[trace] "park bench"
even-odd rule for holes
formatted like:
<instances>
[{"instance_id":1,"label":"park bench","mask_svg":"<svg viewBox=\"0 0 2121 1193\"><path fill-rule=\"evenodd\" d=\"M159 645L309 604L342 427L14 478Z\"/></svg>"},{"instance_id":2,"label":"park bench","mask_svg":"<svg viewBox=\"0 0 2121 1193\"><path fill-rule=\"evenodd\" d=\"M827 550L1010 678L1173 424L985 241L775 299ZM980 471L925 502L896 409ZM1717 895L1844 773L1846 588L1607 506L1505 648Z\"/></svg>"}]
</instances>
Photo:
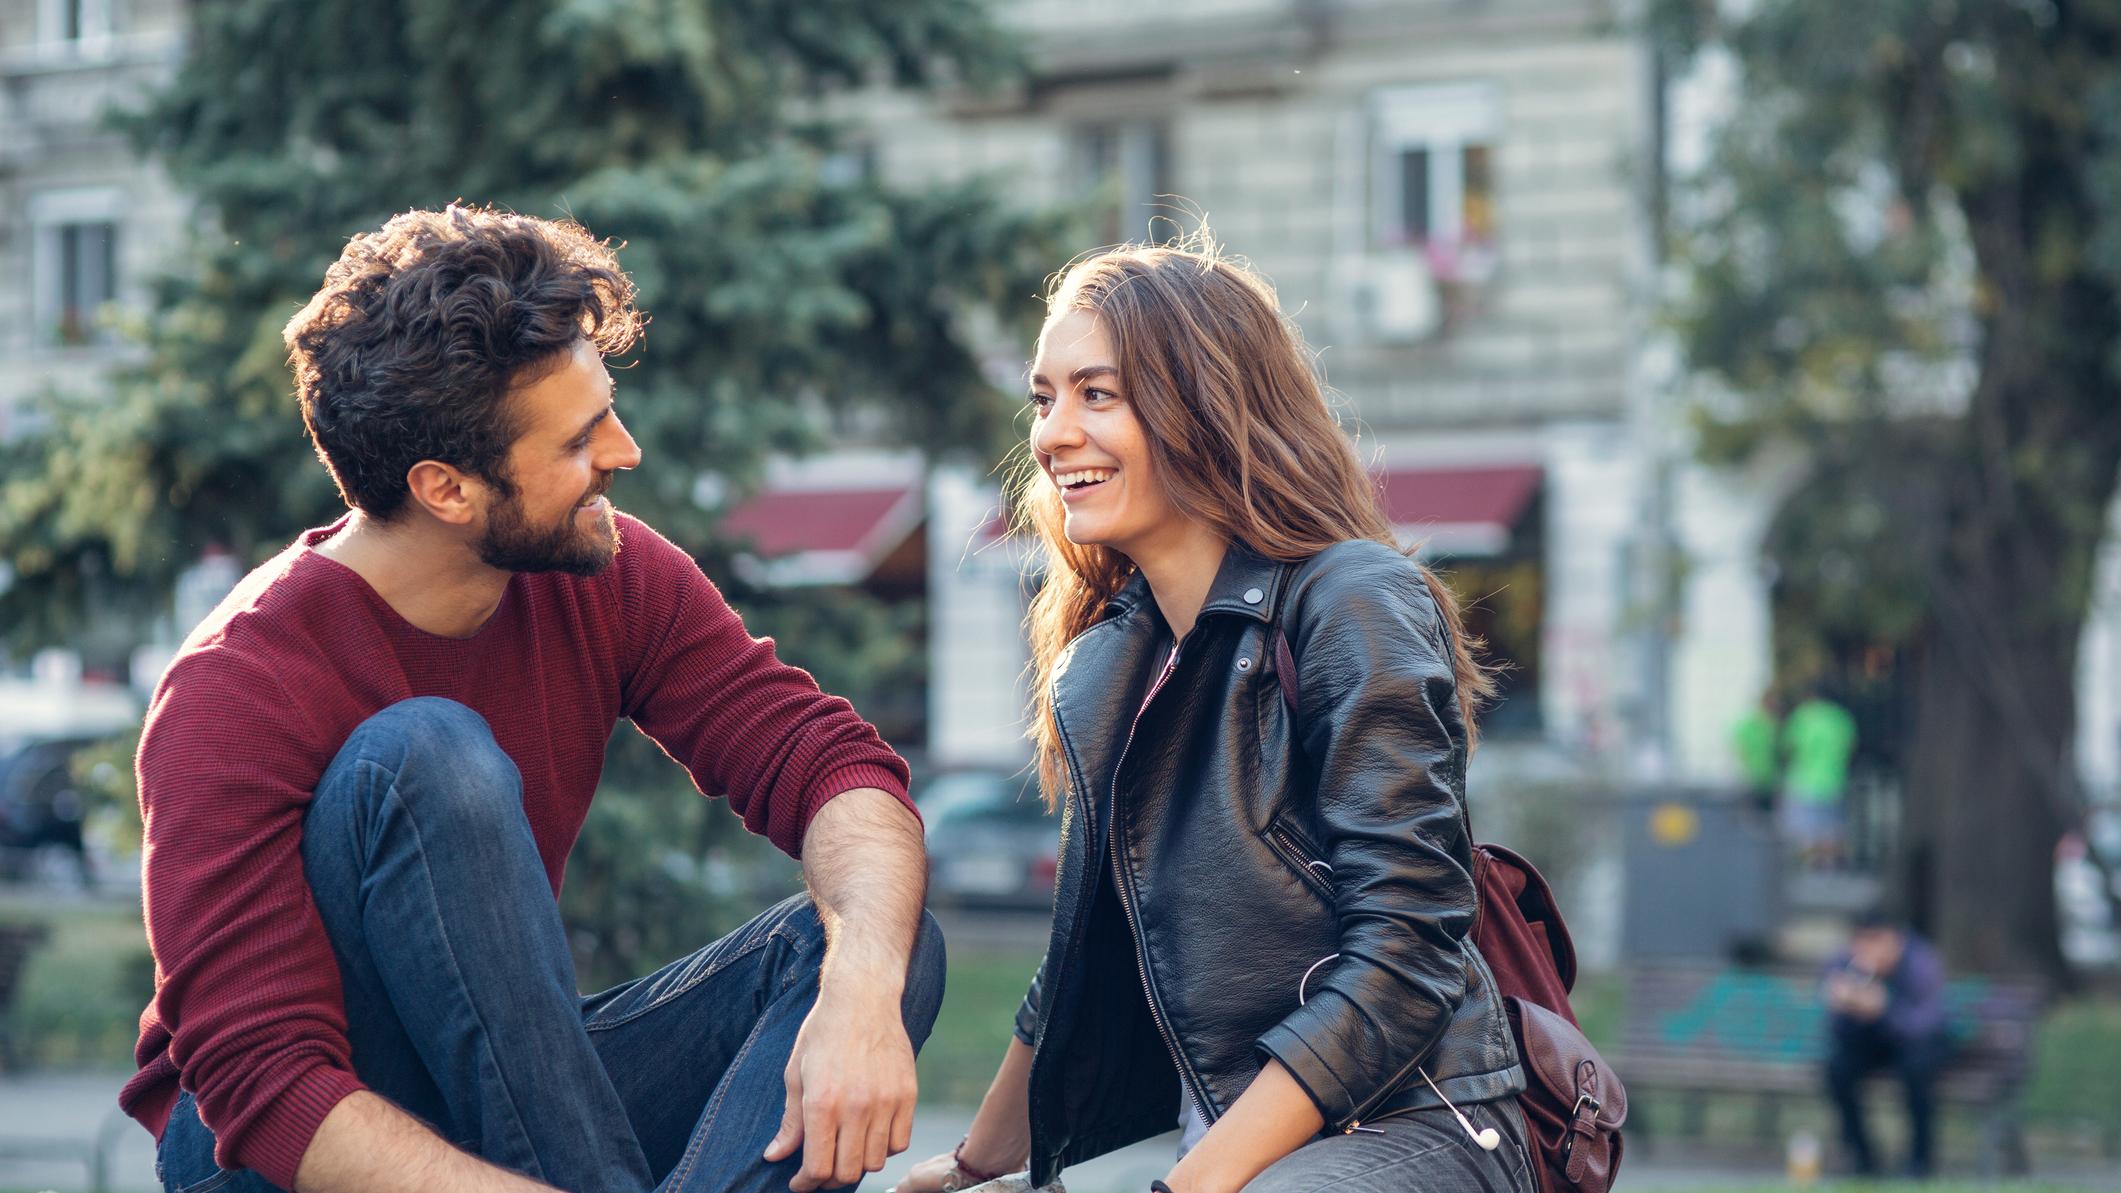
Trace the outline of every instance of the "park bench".
<instances>
[{"instance_id":1,"label":"park bench","mask_svg":"<svg viewBox=\"0 0 2121 1193\"><path fill-rule=\"evenodd\" d=\"M1718 965L1662 963L1637 966L1625 975L1622 1040L1615 1062L1639 1108L1645 1091L1666 1091L1682 1096L1681 1133L1700 1136L1705 1102L1713 1094L1754 1098L1757 1142L1771 1146L1777 1141L1780 1104L1790 1096L1824 1100L1825 1010L1819 997L1817 971L1747 969ZM1971 1107L1981 1120L1981 1167L1985 1174L2023 1173L2028 1166L2016 1106L2046 994L2038 981L1971 976L1947 983L1955 1049L1936 1090L1940 1107ZM1630 1122L1630 1135L1640 1135L1646 1117L1638 1113Z\"/></svg>"}]
</instances>

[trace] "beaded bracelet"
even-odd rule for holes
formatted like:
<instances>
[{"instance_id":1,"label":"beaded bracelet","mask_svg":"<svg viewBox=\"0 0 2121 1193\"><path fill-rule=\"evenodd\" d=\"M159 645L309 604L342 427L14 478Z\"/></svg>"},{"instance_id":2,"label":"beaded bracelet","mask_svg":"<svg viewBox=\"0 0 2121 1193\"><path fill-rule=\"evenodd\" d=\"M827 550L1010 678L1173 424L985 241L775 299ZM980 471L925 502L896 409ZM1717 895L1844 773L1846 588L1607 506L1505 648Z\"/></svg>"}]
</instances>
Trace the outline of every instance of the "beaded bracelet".
<instances>
[{"instance_id":1,"label":"beaded bracelet","mask_svg":"<svg viewBox=\"0 0 2121 1193\"><path fill-rule=\"evenodd\" d=\"M963 1160L962 1151L969 1139L969 1134L953 1149L952 1158L956 1172L972 1184L978 1184L998 1179L1006 1173L988 1173L969 1165Z\"/></svg>"}]
</instances>

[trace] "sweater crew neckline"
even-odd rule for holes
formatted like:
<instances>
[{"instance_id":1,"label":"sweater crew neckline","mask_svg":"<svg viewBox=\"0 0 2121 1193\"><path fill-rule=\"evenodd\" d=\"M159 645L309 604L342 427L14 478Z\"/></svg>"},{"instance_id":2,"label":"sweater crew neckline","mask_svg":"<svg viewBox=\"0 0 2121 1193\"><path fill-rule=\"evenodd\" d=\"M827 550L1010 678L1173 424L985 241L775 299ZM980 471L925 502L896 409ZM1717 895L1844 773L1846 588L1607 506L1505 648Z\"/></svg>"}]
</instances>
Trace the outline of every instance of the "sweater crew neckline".
<instances>
[{"instance_id":1,"label":"sweater crew neckline","mask_svg":"<svg viewBox=\"0 0 2121 1193\"><path fill-rule=\"evenodd\" d=\"M301 538L302 549L299 562L306 561L335 578L331 582L351 588L376 615L380 623L393 637L408 643L439 649L469 649L489 637L511 612L518 599L517 592L522 583L522 573L511 573L500 600L486 620L471 635L456 637L434 633L410 622L376 590L366 577L350 566L317 550L319 546L344 529L350 518L349 514L326 526L306 531Z\"/></svg>"}]
</instances>

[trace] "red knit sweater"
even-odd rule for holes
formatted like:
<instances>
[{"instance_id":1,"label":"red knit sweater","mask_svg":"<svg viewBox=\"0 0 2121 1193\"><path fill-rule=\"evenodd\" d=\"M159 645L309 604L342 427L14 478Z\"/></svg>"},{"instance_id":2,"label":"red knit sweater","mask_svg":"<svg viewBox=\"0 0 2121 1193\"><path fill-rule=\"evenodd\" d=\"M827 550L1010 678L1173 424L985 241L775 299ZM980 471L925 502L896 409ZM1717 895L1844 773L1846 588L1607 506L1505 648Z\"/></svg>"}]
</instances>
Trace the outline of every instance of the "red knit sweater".
<instances>
[{"instance_id":1,"label":"red knit sweater","mask_svg":"<svg viewBox=\"0 0 2121 1193\"><path fill-rule=\"evenodd\" d=\"M337 967L305 879L298 847L303 815L316 783L354 727L385 706L413 696L447 696L481 713L522 775L525 810L555 894L599 777L607 739L619 717L629 718L687 767L702 792L724 794L748 827L795 857L810 816L835 793L868 785L905 797L906 766L844 700L822 694L806 672L777 661L771 641L754 639L691 558L638 521L620 516L621 552L602 576L515 575L490 621L469 639L436 638L403 621L355 572L311 550L345 523L312 531L249 575L189 639L155 691L137 758L145 837L144 912L156 963L157 996L142 1015L137 1074L119 1096L122 1107L159 1137L181 1086L193 1092L223 1168L251 1168L286 1189L321 1119L361 1083L351 1068Z\"/></svg>"}]
</instances>

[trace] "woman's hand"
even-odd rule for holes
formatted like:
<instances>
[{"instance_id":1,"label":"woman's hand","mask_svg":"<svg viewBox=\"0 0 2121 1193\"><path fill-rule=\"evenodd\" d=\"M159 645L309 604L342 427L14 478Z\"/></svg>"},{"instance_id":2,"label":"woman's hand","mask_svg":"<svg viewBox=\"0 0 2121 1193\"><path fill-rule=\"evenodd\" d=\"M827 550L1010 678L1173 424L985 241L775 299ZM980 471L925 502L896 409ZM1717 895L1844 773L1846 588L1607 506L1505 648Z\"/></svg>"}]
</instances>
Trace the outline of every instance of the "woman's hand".
<instances>
[{"instance_id":1,"label":"woman's hand","mask_svg":"<svg viewBox=\"0 0 2121 1193\"><path fill-rule=\"evenodd\" d=\"M908 1172L890 1187L892 1193L948 1193L966 1186L959 1180L951 1180L960 1175L954 1154L946 1152L915 1164Z\"/></svg>"},{"instance_id":2,"label":"woman's hand","mask_svg":"<svg viewBox=\"0 0 2121 1193\"><path fill-rule=\"evenodd\" d=\"M1028 1093L1032 1049L1012 1037L1000 1067L958 1150L919 1162L893 1188L899 1193L946 1193L969 1188L985 1179L976 1173L1011 1174L1025 1169L1029 1154Z\"/></svg>"}]
</instances>

